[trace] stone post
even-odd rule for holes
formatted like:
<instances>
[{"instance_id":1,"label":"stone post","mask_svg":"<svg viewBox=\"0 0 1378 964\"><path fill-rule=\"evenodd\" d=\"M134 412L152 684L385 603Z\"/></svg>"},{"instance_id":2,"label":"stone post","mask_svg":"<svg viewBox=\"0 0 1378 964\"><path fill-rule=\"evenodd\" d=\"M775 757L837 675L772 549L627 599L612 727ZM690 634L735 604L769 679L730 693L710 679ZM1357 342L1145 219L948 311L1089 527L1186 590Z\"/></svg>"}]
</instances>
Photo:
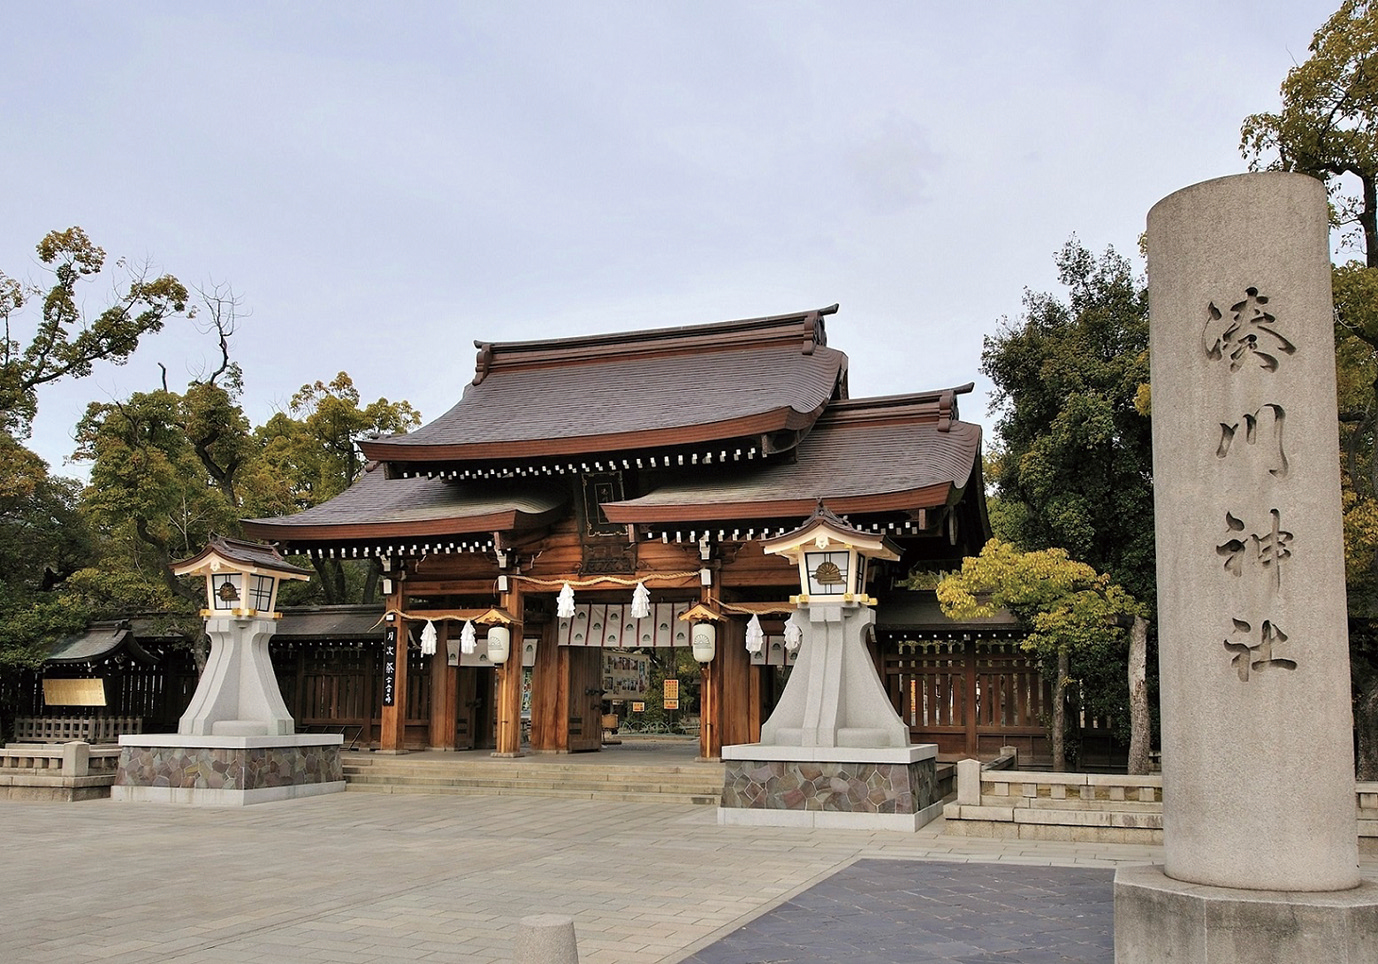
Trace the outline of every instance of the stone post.
<instances>
[{"instance_id":1,"label":"stone post","mask_svg":"<svg viewBox=\"0 0 1378 964\"><path fill-rule=\"evenodd\" d=\"M89 772L90 745L83 741L74 741L63 744L62 753L62 776L67 777L87 776Z\"/></svg>"},{"instance_id":2,"label":"stone post","mask_svg":"<svg viewBox=\"0 0 1378 964\"><path fill-rule=\"evenodd\" d=\"M524 916L520 921L514 944L514 964L578 964L577 940L573 921L570 917L552 914Z\"/></svg>"},{"instance_id":3,"label":"stone post","mask_svg":"<svg viewBox=\"0 0 1378 964\"><path fill-rule=\"evenodd\" d=\"M1165 866L1120 868L1115 883L1116 964L1371 960L1378 928L1378 885L1361 882L1358 867L1326 194L1320 181L1297 174L1271 173L1222 178L1188 187L1160 201L1147 216L1163 775Z\"/></svg>"},{"instance_id":4,"label":"stone post","mask_svg":"<svg viewBox=\"0 0 1378 964\"><path fill-rule=\"evenodd\" d=\"M1355 887L1358 880L1348 653L1326 198L1321 182L1301 175L1259 174L1208 181L1172 194L1151 209L1148 227L1166 874L1176 879L1224 887L1316 891Z\"/></svg>"}]
</instances>

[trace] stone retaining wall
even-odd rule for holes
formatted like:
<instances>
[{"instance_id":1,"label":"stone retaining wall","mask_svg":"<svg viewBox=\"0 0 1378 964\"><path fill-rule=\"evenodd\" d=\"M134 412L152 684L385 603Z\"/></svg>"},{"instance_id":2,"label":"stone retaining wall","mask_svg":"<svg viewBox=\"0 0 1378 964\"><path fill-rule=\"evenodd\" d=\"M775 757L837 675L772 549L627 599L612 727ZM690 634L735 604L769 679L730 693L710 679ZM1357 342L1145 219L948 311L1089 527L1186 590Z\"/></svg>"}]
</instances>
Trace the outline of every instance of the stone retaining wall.
<instances>
[{"instance_id":1,"label":"stone retaining wall","mask_svg":"<svg viewBox=\"0 0 1378 964\"><path fill-rule=\"evenodd\" d=\"M983 770L978 760L959 761L957 800L944 808L945 833L962 836L1093 842L1162 843L1162 781L1159 775L1130 776L1115 774L1059 773L1010 770ZM1355 786L1360 851L1378 854L1378 783L1360 783Z\"/></svg>"},{"instance_id":2,"label":"stone retaining wall","mask_svg":"<svg viewBox=\"0 0 1378 964\"><path fill-rule=\"evenodd\" d=\"M10 743L0 753L0 799L18 800L75 801L109 797L120 752L118 747L92 747L83 742L71 742L63 745Z\"/></svg>"}]
</instances>

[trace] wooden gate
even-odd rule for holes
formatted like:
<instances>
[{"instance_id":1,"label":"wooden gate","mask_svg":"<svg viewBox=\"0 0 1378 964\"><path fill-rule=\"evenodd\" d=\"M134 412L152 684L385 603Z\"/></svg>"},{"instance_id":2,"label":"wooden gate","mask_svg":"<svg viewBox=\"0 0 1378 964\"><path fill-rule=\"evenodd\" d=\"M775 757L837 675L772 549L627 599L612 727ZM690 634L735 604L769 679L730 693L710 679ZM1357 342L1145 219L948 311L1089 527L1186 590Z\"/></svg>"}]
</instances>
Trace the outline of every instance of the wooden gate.
<instances>
[{"instance_id":1,"label":"wooden gate","mask_svg":"<svg viewBox=\"0 0 1378 964\"><path fill-rule=\"evenodd\" d=\"M1022 651L1015 640L978 638L910 639L901 633L887 633L882 640L886 689L902 719L909 725L912 742L937 744L940 754L993 757L1001 746L1014 745L1028 758L1040 760L1048 757L1048 743L1044 718L1051 713L1051 687L1042 681L1036 658Z\"/></svg>"}]
</instances>

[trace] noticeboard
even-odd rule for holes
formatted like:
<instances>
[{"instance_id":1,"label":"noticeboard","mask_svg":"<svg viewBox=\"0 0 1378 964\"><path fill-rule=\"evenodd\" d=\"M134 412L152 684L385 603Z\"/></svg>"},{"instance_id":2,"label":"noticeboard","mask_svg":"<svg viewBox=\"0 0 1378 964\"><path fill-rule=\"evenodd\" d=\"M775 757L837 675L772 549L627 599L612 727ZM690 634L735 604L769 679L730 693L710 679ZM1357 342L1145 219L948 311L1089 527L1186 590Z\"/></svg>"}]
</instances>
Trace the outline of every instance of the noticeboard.
<instances>
[{"instance_id":1,"label":"noticeboard","mask_svg":"<svg viewBox=\"0 0 1378 964\"><path fill-rule=\"evenodd\" d=\"M648 687L650 668L650 657L643 654L608 651L603 655L603 690L606 699L617 700L644 699Z\"/></svg>"},{"instance_id":2,"label":"noticeboard","mask_svg":"<svg viewBox=\"0 0 1378 964\"><path fill-rule=\"evenodd\" d=\"M679 679L665 679L663 682L663 705L664 709L679 709Z\"/></svg>"}]
</instances>

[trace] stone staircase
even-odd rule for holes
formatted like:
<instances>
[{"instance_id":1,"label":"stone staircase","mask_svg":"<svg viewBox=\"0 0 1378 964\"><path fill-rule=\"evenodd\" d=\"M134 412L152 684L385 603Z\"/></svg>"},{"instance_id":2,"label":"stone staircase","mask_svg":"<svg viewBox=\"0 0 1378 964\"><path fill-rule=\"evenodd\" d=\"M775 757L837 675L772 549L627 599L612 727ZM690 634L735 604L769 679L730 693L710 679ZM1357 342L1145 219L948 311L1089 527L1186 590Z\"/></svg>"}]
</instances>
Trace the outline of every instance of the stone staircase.
<instances>
[{"instance_id":1,"label":"stone staircase","mask_svg":"<svg viewBox=\"0 0 1378 964\"><path fill-rule=\"evenodd\" d=\"M343 773L350 792L536 796L567 799L596 799L623 802L652 802L717 806L722 791L723 767L718 763L652 764L605 764L582 758L576 763L559 756L510 759L489 759L449 754L438 757L417 755L387 756L369 753L343 753Z\"/></svg>"}]
</instances>

